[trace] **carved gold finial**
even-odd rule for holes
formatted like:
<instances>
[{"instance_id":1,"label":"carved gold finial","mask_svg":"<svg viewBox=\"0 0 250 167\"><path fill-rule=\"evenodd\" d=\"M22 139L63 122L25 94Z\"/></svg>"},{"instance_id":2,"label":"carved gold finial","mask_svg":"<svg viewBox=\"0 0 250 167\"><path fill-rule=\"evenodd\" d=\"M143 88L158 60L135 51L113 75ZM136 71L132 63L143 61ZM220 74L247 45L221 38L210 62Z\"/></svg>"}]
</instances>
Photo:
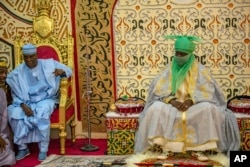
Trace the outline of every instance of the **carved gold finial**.
<instances>
[{"instance_id":1,"label":"carved gold finial","mask_svg":"<svg viewBox=\"0 0 250 167\"><path fill-rule=\"evenodd\" d=\"M49 0L39 0L37 5L38 11L38 16L36 17L34 17L33 25L34 29L34 32L38 34L40 37L45 38L46 38L53 32L54 28L54 20L49 17L51 8L51 1Z\"/></svg>"},{"instance_id":2,"label":"carved gold finial","mask_svg":"<svg viewBox=\"0 0 250 167\"><path fill-rule=\"evenodd\" d=\"M110 111L115 112L116 111L116 107L115 104L111 104L110 109Z\"/></svg>"},{"instance_id":3,"label":"carved gold finial","mask_svg":"<svg viewBox=\"0 0 250 167\"><path fill-rule=\"evenodd\" d=\"M41 16L49 16L50 11L51 7L51 3L50 2L52 1L48 0L39 0L37 5L38 9L38 15Z\"/></svg>"}]
</instances>

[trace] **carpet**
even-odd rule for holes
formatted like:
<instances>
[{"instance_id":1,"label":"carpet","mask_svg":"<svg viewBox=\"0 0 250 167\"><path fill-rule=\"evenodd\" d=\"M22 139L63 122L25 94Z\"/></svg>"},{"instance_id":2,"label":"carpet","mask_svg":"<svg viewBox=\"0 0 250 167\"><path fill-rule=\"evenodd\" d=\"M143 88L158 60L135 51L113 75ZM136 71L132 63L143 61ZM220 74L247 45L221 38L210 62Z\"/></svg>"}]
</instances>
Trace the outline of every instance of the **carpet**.
<instances>
[{"instance_id":1,"label":"carpet","mask_svg":"<svg viewBox=\"0 0 250 167\"><path fill-rule=\"evenodd\" d=\"M54 154L50 155L40 164L35 167L102 167L106 166L111 167L127 167L126 164L125 159L129 156L127 155L107 155L91 156L75 155L77 156L71 155L57 155Z\"/></svg>"},{"instance_id":2,"label":"carpet","mask_svg":"<svg viewBox=\"0 0 250 167\"><path fill-rule=\"evenodd\" d=\"M87 155L59 155L53 154L47 157L47 159L40 164L35 167L143 167L156 167L163 166L168 167L166 166L191 167L229 167L229 158L223 154L208 155L209 160L205 162L199 161L193 158L188 154L175 154L175 156L169 158L164 160L157 159L157 154L149 153L145 154L121 155L100 155L96 156L92 155L93 156Z\"/></svg>"},{"instance_id":3,"label":"carpet","mask_svg":"<svg viewBox=\"0 0 250 167\"><path fill-rule=\"evenodd\" d=\"M125 160L128 167L149 167L164 166L193 167L229 167L229 158L223 154L217 153L219 154L211 155L207 155L209 159L208 161L202 162L195 159L188 154L182 153L176 154L172 157L162 160L161 159L157 159L158 154L148 153L144 154L135 154L129 157Z\"/></svg>"}]
</instances>

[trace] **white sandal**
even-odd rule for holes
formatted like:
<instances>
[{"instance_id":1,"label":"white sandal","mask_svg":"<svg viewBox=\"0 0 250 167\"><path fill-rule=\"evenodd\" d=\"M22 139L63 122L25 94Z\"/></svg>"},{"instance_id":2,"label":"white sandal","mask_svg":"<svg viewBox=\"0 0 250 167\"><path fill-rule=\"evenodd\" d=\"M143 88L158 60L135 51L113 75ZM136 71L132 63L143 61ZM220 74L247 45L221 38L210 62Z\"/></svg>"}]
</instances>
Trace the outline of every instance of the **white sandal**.
<instances>
[{"instance_id":1,"label":"white sandal","mask_svg":"<svg viewBox=\"0 0 250 167\"><path fill-rule=\"evenodd\" d=\"M163 153L162 153L156 157L158 158L156 159L166 159L170 157L174 156L174 153L170 151L163 151Z\"/></svg>"},{"instance_id":2,"label":"white sandal","mask_svg":"<svg viewBox=\"0 0 250 167\"><path fill-rule=\"evenodd\" d=\"M200 161L208 161L209 160L208 157L201 152L192 152L191 155L193 157Z\"/></svg>"}]
</instances>

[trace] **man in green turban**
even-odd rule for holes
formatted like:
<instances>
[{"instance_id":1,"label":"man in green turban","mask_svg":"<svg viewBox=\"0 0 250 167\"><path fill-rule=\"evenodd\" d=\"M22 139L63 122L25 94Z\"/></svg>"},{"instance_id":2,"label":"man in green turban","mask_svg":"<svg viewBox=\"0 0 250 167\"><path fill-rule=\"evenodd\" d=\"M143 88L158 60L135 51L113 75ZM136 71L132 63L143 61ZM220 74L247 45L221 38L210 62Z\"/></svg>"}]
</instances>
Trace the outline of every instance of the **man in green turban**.
<instances>
[{"instance_id":1,"label":"man in green turban","mask_svg":"<svg viewBox=\"0 0 250 167\"><path fill-rule=\"evenodd\" d=\"M152 82L148 90L148 99L143 111L140 115L139 124L139 128L136 134L135 145L135 153L143 152L159 146L162 153L158 158L166 159L178 152L181 153L186 152L201 161L207 161L208 157L204 153L209 150L224 153L229 157L229 151L240 149L240 141L239 130L236 118L231 110L227 109L224 96L216 81L203 65L199 64L195 59L194 53L197 42L202 42L199 38L192 36L167 36L167 38L176 40L174 45L175 49L175 55L171 64L160 74Z\"/></svg>"}]
</instances>

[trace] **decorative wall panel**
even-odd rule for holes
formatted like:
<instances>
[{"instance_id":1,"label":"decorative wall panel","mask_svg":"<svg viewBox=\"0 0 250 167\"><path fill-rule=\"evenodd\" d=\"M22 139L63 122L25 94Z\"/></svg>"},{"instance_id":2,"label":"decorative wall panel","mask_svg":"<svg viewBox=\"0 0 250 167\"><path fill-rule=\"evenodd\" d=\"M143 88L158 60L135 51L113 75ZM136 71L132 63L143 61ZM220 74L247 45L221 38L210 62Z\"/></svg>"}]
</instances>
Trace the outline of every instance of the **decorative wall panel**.
<instances>
[{"instance_id":1,"label":"decorative wall panel","mask_svg":"<svg viewBox=\"0 0 250 167\"><path fill-rule=\"evenodd\" d=\"M114 93L113 64L111 37L111 24L110 20L113 6L115 1L104 0L102 1L95 1L84 0L80 1L77 1L76 8L76 36L77 44L78 66L78 79L77 86L80 90L76 92L79 99L78 107L81 114L77 117L82 121L82 127L83 131L88 131L88 120L91 124L91 132L106 132L105 123L105 115L109 110L110 106L114 101Z\"/></svg>"},{"instance_id":2,"label":"decorative wall panel","mask_svg":"<svg viewBox=\"0 0 250 167\"><path fill-rule=\"evenodd\" d=\"M198 45L195 53L199 62L205 65L216 79L223 90L226 100L236 95L243 95L250 94L250 1L238 0L224 0L220 1L202 0L126 0L121 0L116 3L113 15L113 21L115 60L117 83L117 96L120 97L124 95L135 96L143 98L147 98L147 89L152 79L171 62L174 52L173 47L174 41L164 39L163 35L196 35L203 39L203 42Z\"/></svg>"}]
</instances>

